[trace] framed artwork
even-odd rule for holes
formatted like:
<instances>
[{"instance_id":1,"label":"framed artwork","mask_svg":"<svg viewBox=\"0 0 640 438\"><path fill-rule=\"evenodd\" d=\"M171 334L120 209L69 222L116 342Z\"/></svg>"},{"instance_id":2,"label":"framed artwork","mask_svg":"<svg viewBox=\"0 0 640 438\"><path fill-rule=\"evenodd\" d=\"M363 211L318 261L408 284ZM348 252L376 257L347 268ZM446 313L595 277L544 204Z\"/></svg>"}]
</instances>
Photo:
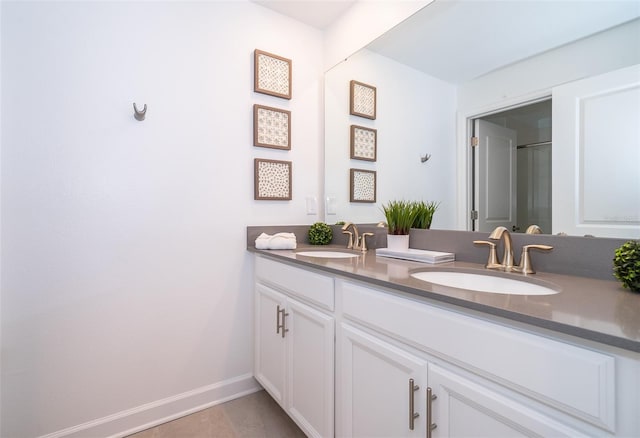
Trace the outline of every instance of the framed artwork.
<instances>
[{"instance_id":1,"label":"framed artwork","mask_svg":"<svg viewBox=\"0 0 640 438\"><path fill-rule=\"evenodd\" d=\"M254 200L292 200L292 162L288 161L281 161L255 158L254 161Z\"/></svg>"},{"instance_id":2,"label":"framed artwork","mask_svg":"<svg viewBox=\"0 0 640 438\"><path fill-rule=\"evenodd\" d=\"M375 87L351 79L350 84L350 114L374 120L376 119L376 94L377 92Z\"/></svg>"},{"instance_id":3,"label":"framed artwork","mask_svg":"<svg viewBox=\"0 0 640 438\"><path fill-rule=\"evenodd\" d=\"M376 203L376 171L372 171L352 168L350 171L350 202Z\"/></svg>"},{"instance_id":4,"label":"framed artwork","mask_svg":"<svg viewBox=\"0 0 640 438\"><path fill-rule=\"evenodd\" d=\"M254 104L254 113L253 117L254 127L254 146L291 150L291 112L286 110Z\"/></svg>"},{"instance_id":5,"label":"framed artwork","mask_svg":"<svg viewBox=\"0 0 640 438\"><path fill-rule=\"evenodd\" d=\"M376 161L377 143L377 131L378 130L355 125L351 125L350 130L350 158L355 159L369 161Z\"/></svg>"},{"instance_id":6,"label":"framed artwork","mask_svg":"<svg viewBox=\"0 0 640 438\"><path fill-rule=\"evenodd\" d=\"M254 50L254 91L265 94L287 99L291 99L292 77L292 61L286 58L256 49Z\"/></svg>"}]
</instances>

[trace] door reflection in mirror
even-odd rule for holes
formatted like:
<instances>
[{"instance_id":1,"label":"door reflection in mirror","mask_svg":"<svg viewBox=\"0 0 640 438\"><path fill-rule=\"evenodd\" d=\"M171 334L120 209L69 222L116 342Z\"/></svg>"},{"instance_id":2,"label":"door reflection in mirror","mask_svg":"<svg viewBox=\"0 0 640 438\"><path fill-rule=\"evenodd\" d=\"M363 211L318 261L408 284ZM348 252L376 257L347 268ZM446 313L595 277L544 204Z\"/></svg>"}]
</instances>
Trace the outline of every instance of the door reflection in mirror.
<instances>
[{"instance_id":1,"label":"door reflection in mirror","mask_svg":"<svg viewBox=\"0 0 640 438\"><path fill-rule=\"evenodd\" d=\"M552 126L551 99L545 100L490 114L474 120L474 137L478 137L477 146L473 147L473 206L477 219L473 221L473 230L489 232L498 226L504 226L514 232L523 232L531 225L538 225L543 233L551 233L552 202L551 195L551 140Z\"/></svg>"}]
</instances>

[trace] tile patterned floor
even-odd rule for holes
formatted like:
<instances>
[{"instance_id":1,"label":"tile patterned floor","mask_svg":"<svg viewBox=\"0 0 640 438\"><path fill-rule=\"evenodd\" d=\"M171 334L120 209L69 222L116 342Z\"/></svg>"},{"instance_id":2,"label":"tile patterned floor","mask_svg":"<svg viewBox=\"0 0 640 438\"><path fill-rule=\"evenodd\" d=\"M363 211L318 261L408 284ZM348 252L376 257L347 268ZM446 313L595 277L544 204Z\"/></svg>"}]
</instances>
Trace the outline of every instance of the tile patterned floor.
<instances>
[{"instance_id":1,"label":"tile patterned floor","mask_svg":"<svg viewBox=\"0 0 640 438\"><path fill-rule=\"evenodd\" d=\"M250 395L218 405L129 436L129 438L290 438L305 438L304 434L272 398L264 390Z\"/></svg>"}]
</instances>

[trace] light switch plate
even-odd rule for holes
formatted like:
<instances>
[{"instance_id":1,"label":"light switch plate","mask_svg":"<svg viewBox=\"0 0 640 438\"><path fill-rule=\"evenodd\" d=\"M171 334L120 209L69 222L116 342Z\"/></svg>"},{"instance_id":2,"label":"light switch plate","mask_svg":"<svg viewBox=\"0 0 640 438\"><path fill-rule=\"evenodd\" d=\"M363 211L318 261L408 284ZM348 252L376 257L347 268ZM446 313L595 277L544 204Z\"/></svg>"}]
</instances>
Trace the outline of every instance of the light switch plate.
<instances>
[{"instance_id":1,"label":"light switch plate","mask_svg":"<svg viewBox=\"0 0 640 438\"><path fill-rule=\"evenodd\" d=\"M309 215L313 215L317 214L317 201L316 197L306 197L306 206L307 214Z\"/></svg>"},{"instance_id":2,"label":"light switch plate","mask_svg":"<svg viewBox=\"0 0 640 438\"><path fill-rule=\"evenodd\" d=\"M326 198L326 203L327 215L336 215L336 198L330 196Z\"/></svg>"}]
</instances>

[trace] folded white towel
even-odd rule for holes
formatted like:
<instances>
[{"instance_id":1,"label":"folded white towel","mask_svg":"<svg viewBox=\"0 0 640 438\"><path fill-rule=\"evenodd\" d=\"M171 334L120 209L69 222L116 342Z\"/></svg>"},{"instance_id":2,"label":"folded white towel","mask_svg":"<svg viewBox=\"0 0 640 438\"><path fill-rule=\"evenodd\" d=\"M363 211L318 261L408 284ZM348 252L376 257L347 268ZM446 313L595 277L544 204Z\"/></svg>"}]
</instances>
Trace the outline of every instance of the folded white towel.
<instances>
[{"instance_id":1,"label":"folded white towel","mask_svg":"<svg viewBox=\"0 0 640 438\"><path fill-rule=\"evenodd\" d=\"M263 232L255 241L255 245L256 249L296 249L297 245L296 241L296 237L294 233L277 233L273 235L269 235Z\"/></svg>"}]
</instances>

